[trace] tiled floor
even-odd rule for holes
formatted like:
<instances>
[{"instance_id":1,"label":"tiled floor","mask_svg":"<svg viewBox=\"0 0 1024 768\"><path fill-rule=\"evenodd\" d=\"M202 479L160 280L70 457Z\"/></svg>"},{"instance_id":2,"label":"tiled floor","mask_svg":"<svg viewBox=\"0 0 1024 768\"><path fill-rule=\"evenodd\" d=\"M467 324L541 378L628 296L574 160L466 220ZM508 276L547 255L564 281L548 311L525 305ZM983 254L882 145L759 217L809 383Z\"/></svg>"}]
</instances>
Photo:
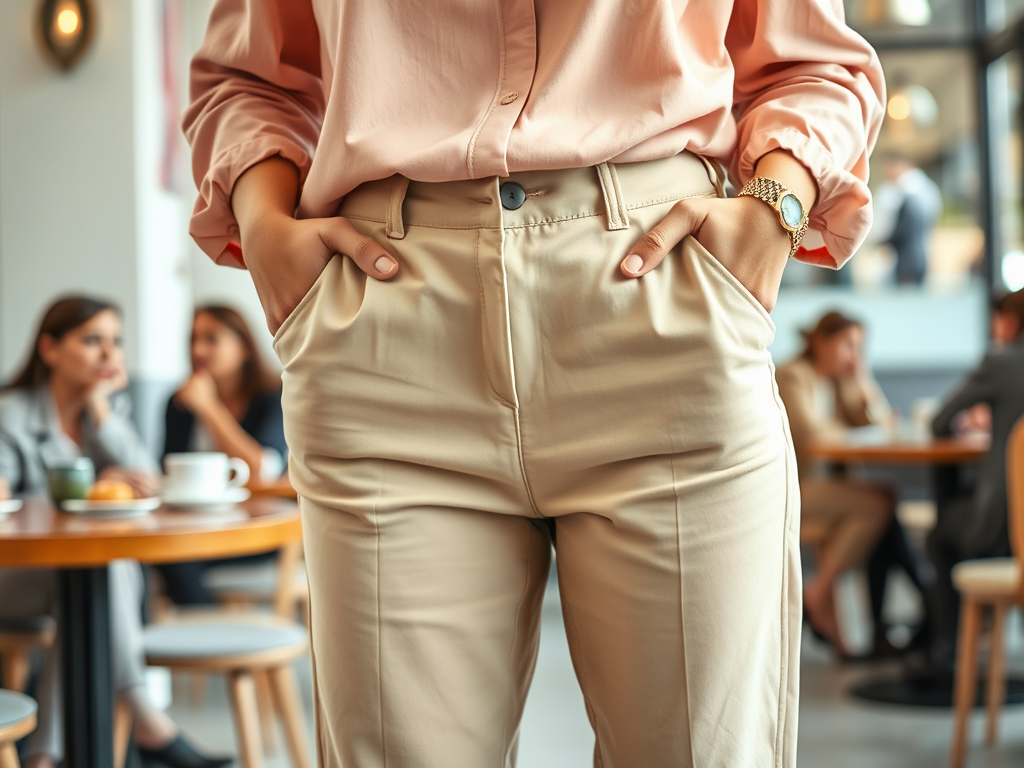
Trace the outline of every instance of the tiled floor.
<instances>
[{"instance_id":1,"label":"tiled floor","mask_svg":"<svg viewBox=\"0 0 1024 768\"><path fill-rule=\"evenodd\" d=\"M802 658L802 687L799 768L936 768L946 765L951 718L948 712L918 711L860 703L844 695L847 687L861 676L878 672L880 667L837 668L820 646L813 641L805 642ZM545 603L542 643L535 679L522 725L519 765L523 768L590 768L593 740L569 658L556 594L550 590ZM210 685L205 705L197 709L188 705L187 681L177 681L171 713L188 734L210 749L234 752L234 738L223 686L217 681ZM1007 710L1002 719L1000 746L988 750L981 745L981 716L976 717L969 765L973 768L1006 768L1024 765L1024 706ZM1019 639L1012 643L1011 667L1024 674L1024 656ZM285 768L288 764L281 750L267 759L267 768ZM309 674L306 669L299 670L304 695L309 696ZM1020 622L1013 622L1019 636Z\"/></svg>"}]
</instances>

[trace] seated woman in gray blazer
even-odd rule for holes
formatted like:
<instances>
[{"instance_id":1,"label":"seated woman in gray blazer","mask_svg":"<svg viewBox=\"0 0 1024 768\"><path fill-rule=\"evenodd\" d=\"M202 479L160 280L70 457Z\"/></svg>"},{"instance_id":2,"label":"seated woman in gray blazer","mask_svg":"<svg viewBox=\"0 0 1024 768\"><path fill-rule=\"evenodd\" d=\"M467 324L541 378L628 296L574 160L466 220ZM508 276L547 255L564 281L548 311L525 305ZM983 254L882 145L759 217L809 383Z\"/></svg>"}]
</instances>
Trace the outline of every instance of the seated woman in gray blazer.
<instances>
[{"instance_id":1,"label":"seated woman in gray blazer","mask_svg":"<svg viewBox=\"0 0 1024 768\"><path fill-rule=\"evenodd\" d=\"M108 303L84 297L70 297L55 302L44 315L26 366L0 393L0 497L45 495L47 465L85 455L95 463L100 477L124 480L145 496L156 491L156 467L127 416L127 400L112 397L127 385L118 309ZM231 761L199 756L183 739L173 721L148 701L145 689L141 618L143 580L139 563L123 560L110 565L111 652L115 687L132 708L134 740L145 757L173 768L215 768ZM48 652L38 686L39 725L30 738L26 768L50 768L63 758L63 738L61 718L59 658L60 628L56 645ZM55 613L53 573L41 569L0 568L0 620Z\"/></svg>"}]
</instances>

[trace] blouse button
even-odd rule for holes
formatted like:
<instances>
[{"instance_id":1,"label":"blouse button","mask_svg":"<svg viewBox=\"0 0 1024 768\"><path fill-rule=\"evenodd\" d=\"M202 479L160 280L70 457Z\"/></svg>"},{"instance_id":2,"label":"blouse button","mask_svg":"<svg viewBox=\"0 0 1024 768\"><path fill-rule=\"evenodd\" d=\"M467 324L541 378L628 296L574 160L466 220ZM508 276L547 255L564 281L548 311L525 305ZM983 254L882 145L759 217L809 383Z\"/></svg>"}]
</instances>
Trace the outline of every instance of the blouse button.
<instances>
[{"instance_id":1,"label":"blouse button","mask_svg":"<svg viewBox=\"0 0 1024 768\"><path fill-rule=\"evenodd\" d=\"M499 103L502 105L506 105L510 104L520 97L518 92L513 91L509 92L502 96Z\"/></svg>"}]
</instances>

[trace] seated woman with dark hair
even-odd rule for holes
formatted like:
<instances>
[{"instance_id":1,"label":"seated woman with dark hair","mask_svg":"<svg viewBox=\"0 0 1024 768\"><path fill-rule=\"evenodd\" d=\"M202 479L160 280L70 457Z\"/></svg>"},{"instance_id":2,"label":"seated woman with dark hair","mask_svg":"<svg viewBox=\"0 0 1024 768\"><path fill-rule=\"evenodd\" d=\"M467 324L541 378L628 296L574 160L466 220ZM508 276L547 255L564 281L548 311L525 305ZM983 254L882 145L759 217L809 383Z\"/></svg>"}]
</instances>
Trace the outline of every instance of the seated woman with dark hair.
<instances>
[{"instance_id":1,"label":"seated woman with dark hair","mask_svg":"<svg viewBox=\"0 0 1024 768\"><path fill-rule=\"evenodd\" d=\"M272 373L263 362L248 324L236 310L222 305L207 305L197 309L194 314L191 337L191 361L193 373L169 401L166 410L164 455L192 451L218 451L243 460L249 465L251 482L258 484L278 479L284 473L287 450L284 438L279 375ZM210 604L215 600L201 579L205 570L226 560L166 564L159 568L171 600L180 605Z\"/></svg>"},{"instance_id":2,"label":"seated woman with dark hair","mask_svg":"<svg viewBox=\"0 0 1024 768\"><path fill-rule=\"evenodd\" d=\"M121 320L117 309L110 303L84 297L68 297L53 304L44 315L25 367L0 393L0 499L12 494L28 496L46 495L48 466L80 457L92 459L100 478L128 483L139 495L148 496L156 493L156 465L146 451L128 417L126 399L113 396L128 384L121 342ZM141 622L143 579L139 563L120 559L109 566L111 662L115 689L132 711L133 737L145 758L175 768L216 768L232 761L199 756L184 740L173 722L147 700ZM39 726L28 739L26 768L51 768L63 759L59 670L61 631L59 624L57 642L47 653L38 686ZM0 618L12 620L56 612L55 578L47 569L0 568Z\"/></svg>"}]
</instances>

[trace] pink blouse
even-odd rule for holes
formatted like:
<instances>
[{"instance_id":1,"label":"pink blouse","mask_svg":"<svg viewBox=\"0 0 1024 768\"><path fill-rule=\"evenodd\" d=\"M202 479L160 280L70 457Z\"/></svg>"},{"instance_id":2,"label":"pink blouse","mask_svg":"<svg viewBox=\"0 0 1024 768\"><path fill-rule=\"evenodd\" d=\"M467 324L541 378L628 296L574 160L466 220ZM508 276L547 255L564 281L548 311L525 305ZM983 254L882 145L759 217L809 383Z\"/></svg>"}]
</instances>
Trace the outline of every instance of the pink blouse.
<instances>
[{"instance_id":1,"label":"pink blouse","mask_svg":"<svg viewBox=\"0 0 1024 768\"><path fill-rule=\"evenodd\" d=\"M342 197L360 183L399 173L416 180L437 181L507 175L517 171L634 162L671 156L685 149L722 160L736 186L746 183L759 157L778 147L793 153L819 182L819 198L810 219L831 255L816 260L839 267L857 249L870 224L868 157L883 118L884 84L877 56L866 42L846 26L840 0L290 0L216 0L204 42L191 64L191 104L184 118L199 193L189 230L199 245L219 263L241 266L228 243L240 239L229 201L234 182L249 166L277 154L298 166L302 180L299 217L334 215Z\"/></svg>"}]
</instances>

